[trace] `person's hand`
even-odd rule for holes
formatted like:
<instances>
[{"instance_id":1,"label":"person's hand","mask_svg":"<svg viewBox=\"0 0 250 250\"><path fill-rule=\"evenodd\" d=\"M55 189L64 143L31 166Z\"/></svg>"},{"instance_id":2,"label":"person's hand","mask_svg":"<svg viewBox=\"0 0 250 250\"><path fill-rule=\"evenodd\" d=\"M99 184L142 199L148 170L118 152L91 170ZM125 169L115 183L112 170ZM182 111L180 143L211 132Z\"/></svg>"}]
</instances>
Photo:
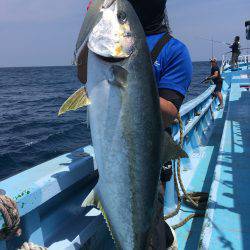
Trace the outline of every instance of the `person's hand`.
<instances>
[{"instance_id":1,"label":"person's hand","mask_svg":"<svg viewBox=\"0 0 250 250\"><path fill-rule=\"evenodd\" d=\"M211 78L210 77L206 77L201 83L202 84L210 80Z\"/></svg>"}]
</instances>

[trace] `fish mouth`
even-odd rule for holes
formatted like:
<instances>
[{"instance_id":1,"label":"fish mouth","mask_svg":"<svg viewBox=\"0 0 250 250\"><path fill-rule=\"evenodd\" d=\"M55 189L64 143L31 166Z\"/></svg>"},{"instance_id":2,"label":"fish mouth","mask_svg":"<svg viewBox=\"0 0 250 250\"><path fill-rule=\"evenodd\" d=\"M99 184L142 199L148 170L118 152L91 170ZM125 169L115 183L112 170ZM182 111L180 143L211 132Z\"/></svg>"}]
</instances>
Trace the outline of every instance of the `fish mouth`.
<instances>
[{"instance_id":1,"label":"fish mouth","mask_svg":"<svg viewBox=\"0 0 250 250\"><path fill-rule=\"evenodd\" d=\"M107 8L101 8L102 15L101 19L95 26L90 34L88 42L88 47L91 51L100 56L107 58L113 58L122 59L130 57L133 52L134 42L134 38L133 38L128 20L126 18L126 13L118 10L117 1L113 1L111 5Z\"/></svg>"}]
</instances>

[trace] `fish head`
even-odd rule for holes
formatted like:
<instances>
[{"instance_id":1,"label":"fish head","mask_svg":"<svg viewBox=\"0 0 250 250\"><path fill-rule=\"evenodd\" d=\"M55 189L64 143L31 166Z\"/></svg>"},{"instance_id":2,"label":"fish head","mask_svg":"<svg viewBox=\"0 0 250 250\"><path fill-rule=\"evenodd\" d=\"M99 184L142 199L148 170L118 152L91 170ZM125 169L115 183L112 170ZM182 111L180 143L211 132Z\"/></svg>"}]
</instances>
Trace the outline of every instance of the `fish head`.
<instances>
[{"instance_id":1,"label":"fish head","mask_svg":"<svg viewBox=\"0 0 250 250\"><path fill-rule=\"evenodd\" d=\"M129 12L127 6L129 3L124 4L124 0L106 0L103 4L101 11L102 12L102 16L98 23L94 27L89 37L88 44L88 48L94 53L103 57L110 58L115 58L119 59L127 58L133 53L134 43L135 40L131 30L129 19Z\"/></svg>"}]
</instances>

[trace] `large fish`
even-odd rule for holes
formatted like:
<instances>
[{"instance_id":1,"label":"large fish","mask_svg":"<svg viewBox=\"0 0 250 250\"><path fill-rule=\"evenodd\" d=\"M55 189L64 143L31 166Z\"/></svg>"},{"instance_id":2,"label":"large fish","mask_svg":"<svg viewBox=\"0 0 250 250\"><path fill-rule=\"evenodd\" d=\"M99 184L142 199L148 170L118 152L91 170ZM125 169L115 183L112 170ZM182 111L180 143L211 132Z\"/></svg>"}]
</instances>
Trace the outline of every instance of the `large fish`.
<instances>
[{"instance_id":1,"label":"large fish","mask_svg":"<svg viewBox=\"0 0 250 250\"><path fill-rule=\"evenodd\" d=\"M85 206L96 204L102 211L106 220L117 247L124 250L147 249L156 217L156 210L160 171L163 162L180 156L185 157L184 153L163 130L159 104L159 99L148 47L146 43L146 39L138 18L129 2L125 0L117 0L105 1L102 5L100 0L96 0L86 17L80 34L78 47L82 46L78 58L85 55L85 60L87 64L86 72L82 72L86 81L87 97L84 89L81 89L71 96L61 108L60 113L89 104L88 109L92 140L95 154L95 158L99 173L99 179L97 185L84 202Z\"/></svg>"}]
</instances>

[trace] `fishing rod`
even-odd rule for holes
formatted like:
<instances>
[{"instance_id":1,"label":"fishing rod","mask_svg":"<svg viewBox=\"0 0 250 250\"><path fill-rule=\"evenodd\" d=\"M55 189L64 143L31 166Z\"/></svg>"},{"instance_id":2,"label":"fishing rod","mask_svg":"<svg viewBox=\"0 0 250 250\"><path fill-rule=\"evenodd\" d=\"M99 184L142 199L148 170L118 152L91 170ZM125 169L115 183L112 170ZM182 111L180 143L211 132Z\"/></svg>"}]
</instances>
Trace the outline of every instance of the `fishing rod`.
<instances>
[{"instance_id":1,"label":"fishing rod","mask_svg":"<svg viewBox=\"0 0 250 250\"><path fill-rule=\"evenodd\" d=\"M229 46L232 44L225 42L212 39L205 38L201 37L197 37L197 38L208 41L215 43L221 43L219 44L229 45Z\"/></svg>"},{"instance_id":2,"label":"fishing rod","mask_svg":"<svg viewBox=\"0 0 250 250\"><path fill-rule=\"evenodd\" d=\"M203 80L198 84L202 84L207 82L211 80L206 78Z\"/></svg>"},{"instance_id":3,"label":"fishing rod","mask_svg":"<svg viewBox=\"0 0 250 250\"><path fill-rule=\"evenodd\" d=\"M232 44L225 42L212 39L214 38L210 39L202 37L196 36L199 40L200 39L211 42L212 58L214 57L214 43L224 44L225 45L229 46Z\"/></svg>"}]
</instances>

